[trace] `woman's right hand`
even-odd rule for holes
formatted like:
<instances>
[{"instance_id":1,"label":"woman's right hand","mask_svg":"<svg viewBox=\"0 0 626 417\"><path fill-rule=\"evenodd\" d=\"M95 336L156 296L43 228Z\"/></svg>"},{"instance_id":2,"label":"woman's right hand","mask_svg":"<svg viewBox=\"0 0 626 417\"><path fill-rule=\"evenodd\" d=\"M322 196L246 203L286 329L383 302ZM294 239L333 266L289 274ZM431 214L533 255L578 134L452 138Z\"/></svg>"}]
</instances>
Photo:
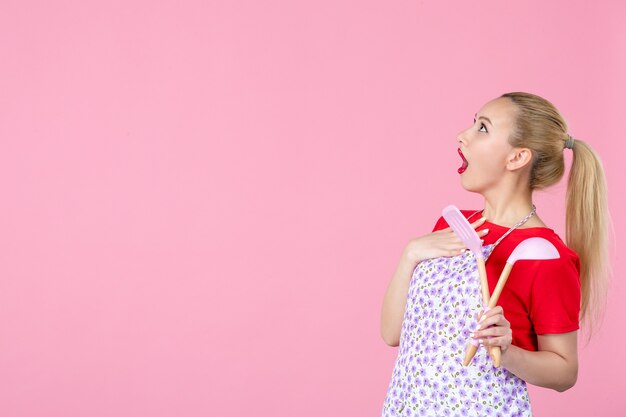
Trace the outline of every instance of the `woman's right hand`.
<instances>
[{"instance_id":1,"label":"woman's right hand","mask_svg":"<svg viewBox=\"0 0 626 417\"><path fill-rule=\"evenodd\" d=\"M411 240L407 245L404 250L403 256L407 259L416 264L424 260L434 258L455 256L461 254L467 247L456 234L449 227ZM485 218L481 218L470 225L475 229L480 226L485 222ZM481 240L489 232L487 228L477 232Z\"/></svg>"},{"instance_id":2,"label":"woman's right hand","mask_svg":"<svg viewBox=\"0 0 626 417\"><path fill-rule=\"evenodd\" d=\"M404 249L399 263L386 291L381 312L381 334L385 342L391 346L398 346L401 333L403 319L405 312L408 290L416 264L426 259L445 256L454 256L459 254L467 247L449 227L411 240ZM471 224L475 229L484 223L485 219L481 219ZM477 233L481 238L487 234L489 230L485 229Z\"/></svg>"}]
</instances>

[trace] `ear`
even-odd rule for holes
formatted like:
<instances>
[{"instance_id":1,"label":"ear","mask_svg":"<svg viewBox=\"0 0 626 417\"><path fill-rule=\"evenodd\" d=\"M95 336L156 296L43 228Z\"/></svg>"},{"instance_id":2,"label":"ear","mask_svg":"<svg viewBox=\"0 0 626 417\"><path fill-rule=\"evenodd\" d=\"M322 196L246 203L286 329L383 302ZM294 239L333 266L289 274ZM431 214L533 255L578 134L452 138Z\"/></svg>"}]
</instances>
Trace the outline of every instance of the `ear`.
<instances>
[{"instance_id":1,"label":"ear","mask_svg":"<svg viewBox=\"0 0 626 417\"><path fill-rule=\"evenodd\" d=\"M524 167L529 165L532 161L532 151L527 148L514 148L508 156L507 160L506 169L513 171L518 170Z\"/></svg>"}]
</instances>

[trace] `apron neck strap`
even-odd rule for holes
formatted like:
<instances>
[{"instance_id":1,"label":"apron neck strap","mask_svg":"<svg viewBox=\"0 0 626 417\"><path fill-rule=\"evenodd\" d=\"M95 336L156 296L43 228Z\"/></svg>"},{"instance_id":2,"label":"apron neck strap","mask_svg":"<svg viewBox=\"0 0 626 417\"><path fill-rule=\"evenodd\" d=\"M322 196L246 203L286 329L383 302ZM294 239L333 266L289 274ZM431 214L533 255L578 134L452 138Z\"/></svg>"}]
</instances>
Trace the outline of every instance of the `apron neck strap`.
<instances>
[{"instance_id":1,"label":"apron neck strap","mask_svg":"<svg viewBox=\"0 0 626 417\"><path fill-rule=\"evenodd\" d=\"M514 225L494 243L493 248L494 248L506 237L514 230L526 223L532 216L536 214L536 207L533 203L532 208L532 209L524 218ZM468 217L468 222L475 214L480 213L485 210L477 210L477 211L473 213Z\"/></svg>"}]
</instances>

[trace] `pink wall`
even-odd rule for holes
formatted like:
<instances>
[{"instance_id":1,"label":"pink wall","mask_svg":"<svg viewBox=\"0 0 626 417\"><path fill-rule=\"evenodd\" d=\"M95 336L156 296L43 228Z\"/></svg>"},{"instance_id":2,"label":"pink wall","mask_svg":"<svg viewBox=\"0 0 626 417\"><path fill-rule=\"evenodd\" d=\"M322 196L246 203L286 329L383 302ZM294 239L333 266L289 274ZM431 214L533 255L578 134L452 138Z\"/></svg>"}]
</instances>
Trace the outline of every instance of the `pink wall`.
<instances>
[{"instance_id":1,"label":"pink wall","mask_svg":"<svg viewBox=\"0 0 626 417\"><path fill-rule=\"evenodd\" d=\"M618 416L626 410L623 349L626 312L624 274L624 150L626 10L623 1L365 1L101 1L5 1L0 4L0 176L2 195L0 227L0 416L123 416L379 416L397 350L384 345L377 329L382 295L407 240L429 231L443 206L478 207L481 200L462 191L457 176L456 132L467 126L482 103L506 91L525 90L549 97L568 118L573 136L587 139L604 158L615 225L615 273L603 327L586 347L581 344L579 384L564 394L532 388L533 405L537 416ZM563 185L536 198L540 215L562 232Z\"/></svg>"}]
</instances>

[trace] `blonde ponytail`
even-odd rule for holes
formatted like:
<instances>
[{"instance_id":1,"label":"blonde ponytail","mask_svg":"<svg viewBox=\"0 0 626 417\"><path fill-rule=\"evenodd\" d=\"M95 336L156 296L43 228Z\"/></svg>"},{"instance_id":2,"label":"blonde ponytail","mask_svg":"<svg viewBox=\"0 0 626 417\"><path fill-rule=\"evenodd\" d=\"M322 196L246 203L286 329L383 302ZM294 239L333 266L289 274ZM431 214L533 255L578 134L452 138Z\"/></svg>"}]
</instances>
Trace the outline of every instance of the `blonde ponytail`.
<instances>
[{"instance_id":1,"label":"blonde ponytail","mask_svg":"<svg viewBox=\"0 0 626 417\"><path fill-rule=\"evenodd\" d=\"M605 177L601 161L589 145L581 140L574 140L573 150L573 161L569 176L566 195L566 244L577 253L580 259L581 270L580 274L582 299L581 304L581 319L591 330L592 324L600 319L606 294L608 271L608 227L610 221L607 204Z\"/></svg>"},{"instance_id":2,"label":"blonde ponytail","mask_svg":"<svg viewBox=\"0 0 626 417\"><path fill-rule=\"evenodd\" d=\"M591 335L593 324L601 318L601 312L604 306L609 271L608 262L608 228L610 221L607 205L606 184L601 161L589 145L580 140L571 140L565 120L553 104L539 96L521 92L515 92L501 95L510 99L517 107L518 112L514 130L509 140L512 146L530 148L533 154L533 159L529 186L531 190L541 189L557 183L565 172L563 151L565 147L572 148L573 160L569 176L566 197L566 244L578 254L580 260L581 302L581 320Z\"/></svg>"}]
</instances>

